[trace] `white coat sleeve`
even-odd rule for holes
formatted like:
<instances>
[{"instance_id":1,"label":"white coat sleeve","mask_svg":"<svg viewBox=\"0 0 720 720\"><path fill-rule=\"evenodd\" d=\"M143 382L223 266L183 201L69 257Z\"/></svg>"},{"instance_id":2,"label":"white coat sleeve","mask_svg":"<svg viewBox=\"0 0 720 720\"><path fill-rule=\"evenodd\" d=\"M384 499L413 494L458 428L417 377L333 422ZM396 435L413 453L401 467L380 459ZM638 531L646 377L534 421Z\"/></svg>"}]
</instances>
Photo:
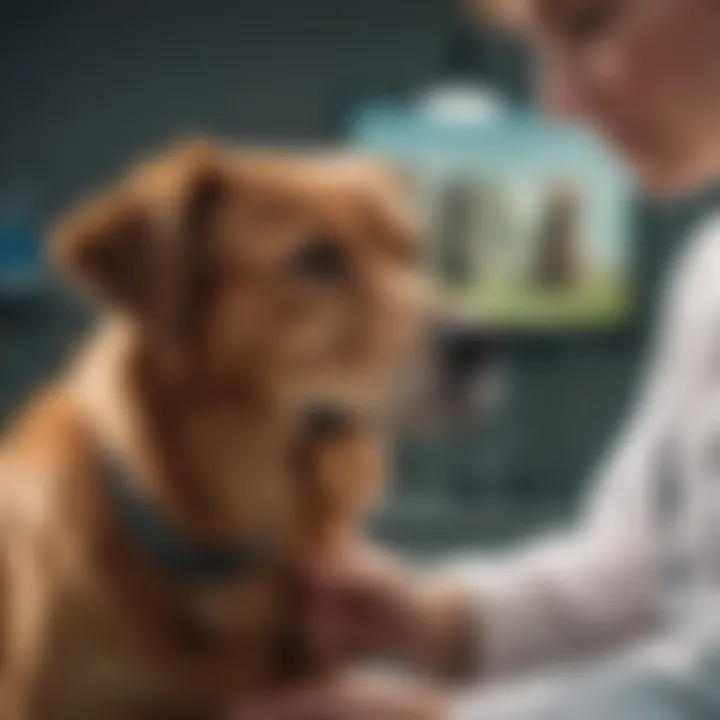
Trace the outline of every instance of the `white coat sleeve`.
<instances>
[{"instance_id":1,"label":"white coat sleeve","mask_svg":"<svg viewBox=\"0 0 720 720\"><path fill-rule=\"evenodd\" d=\"M624 638L640 629L657 616L657 480L680 408L695 378L699 354L704 353L702 324L708 315L708 286L720 284L720 222L708 226L679 263L670 285L650 369L631 420L592 485L593 491L576 527L555 538L546 538L489 560L467 559L451 564L450 573L472 590L476 611L483 674L504 674L600 648L613 638Z\"/></svg>"}]
</instances>

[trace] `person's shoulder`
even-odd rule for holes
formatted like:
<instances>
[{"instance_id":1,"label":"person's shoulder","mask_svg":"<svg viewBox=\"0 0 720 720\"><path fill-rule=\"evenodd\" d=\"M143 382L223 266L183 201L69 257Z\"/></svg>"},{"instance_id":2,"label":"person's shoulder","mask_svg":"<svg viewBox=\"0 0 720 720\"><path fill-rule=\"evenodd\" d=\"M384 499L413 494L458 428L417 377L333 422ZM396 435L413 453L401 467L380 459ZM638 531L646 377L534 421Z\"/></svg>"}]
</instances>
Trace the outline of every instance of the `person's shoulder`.
<instances>
[{"instance_id":1,"label":"person's shoulder","mask_svg":"<svg viewBox=\"0 0 720 720\"><path fill-rule=\"evenodd\" d=\"M720 271L720 211L701 220L694 228L690 236L689 241L680 258L679 274L699 281L713 279L717 281L716 273Z\"/></svg>"},{"instance_id":2,"label":"person's shoulder","mask_svg":"<svg viewBox=\"0 0 720 720\"><path fill-rule=\"evenodd\" d=\"M670 278L672 304L689 305L720 305L720 212L705 218L697 224L691 233L687 243L680 255Z\"/></svg>"}]
</instances>

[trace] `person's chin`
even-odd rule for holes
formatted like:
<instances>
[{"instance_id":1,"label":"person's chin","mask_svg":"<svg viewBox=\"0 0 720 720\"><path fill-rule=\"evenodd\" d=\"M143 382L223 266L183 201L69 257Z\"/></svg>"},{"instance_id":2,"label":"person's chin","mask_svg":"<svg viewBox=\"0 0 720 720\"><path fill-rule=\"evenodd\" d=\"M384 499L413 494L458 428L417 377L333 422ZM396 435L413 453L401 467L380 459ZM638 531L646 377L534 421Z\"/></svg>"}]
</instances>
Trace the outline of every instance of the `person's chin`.
<instances>
[{"instance_id":1,"label":"person's chin","mask_svg":"<svg viewBox=\"0 0 720 720\"><path fill-rule=\"evenodd\" d=\"M716 182L720 179L720 168L706 161L694 162L673 161L675 162L638 162L634 165L635 175L638 183L646 193L652 197L662 200L668 200L688 196L704 189Z\"/></svg>"}]
</instances>

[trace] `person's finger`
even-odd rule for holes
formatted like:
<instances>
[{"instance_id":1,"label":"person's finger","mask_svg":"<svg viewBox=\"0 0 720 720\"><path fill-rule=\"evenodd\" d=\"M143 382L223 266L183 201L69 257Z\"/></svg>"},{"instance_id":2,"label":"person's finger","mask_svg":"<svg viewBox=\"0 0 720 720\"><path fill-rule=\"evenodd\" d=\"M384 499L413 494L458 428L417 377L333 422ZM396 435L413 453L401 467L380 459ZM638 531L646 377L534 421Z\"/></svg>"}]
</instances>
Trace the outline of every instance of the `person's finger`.
<instances>
[{"instance_id":1,"label":"person's finger","mask_svg":"<svg viewBox=\"0 0 720 720\"><path fill-rule=\"evenodd\" d=\"M332 557L318 558L307 566L303 584L303 603L297 614L300 635L304 645L316 659L375 657L403 658L411 654L410 649L415 646L415 628L424 623L417 616L417 591L420 585L419 579L411 568L405 566L392 555L367 546L356 546Z\"/></svg>"},{"instance_id":2,"label":"person's finger","mask_svg":"<svg viewBox=\"0 0 720 720\"><path fill-rule=\"evenodd\" d=\"M366 616L375 614L369 610L375 605L382 603L385 582L375 577L378 569L372 559L355 556L344 558L324 559L309 565L302 585L301 606L298 613L301 624L301 633L309 647L321 655L342 654L346 651L351 631L355 627L361 630L366 624Z\"/></svg>"}]
</instances>

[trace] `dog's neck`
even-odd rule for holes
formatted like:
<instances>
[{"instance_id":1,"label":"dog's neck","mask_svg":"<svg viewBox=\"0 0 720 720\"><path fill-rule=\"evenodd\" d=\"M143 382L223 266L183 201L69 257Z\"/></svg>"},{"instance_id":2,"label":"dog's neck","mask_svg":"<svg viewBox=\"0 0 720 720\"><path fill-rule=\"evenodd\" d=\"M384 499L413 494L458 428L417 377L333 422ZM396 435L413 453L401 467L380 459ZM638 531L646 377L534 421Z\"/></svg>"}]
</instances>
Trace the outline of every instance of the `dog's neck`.
<instances>
[{"instance_id":1,"label":"dog's neck","mask_svg":"<svg viewBox=\"0 0 720 720\"><path fill-rule=\"evenodd\" d=\"M226 541L245 533L266 532L273 527L286 529L293 526L292 482L288 476L288 460L292 431L279 409L256 392L235 393L229 398L210 397L156 376L157 369L148 363L136 333L128 326L118 322L102 328L79 363L74 378L89 426L103 445L122 460L140 491L165 511L181 527L209 541Z\"/></svg>"}]
</instances>

